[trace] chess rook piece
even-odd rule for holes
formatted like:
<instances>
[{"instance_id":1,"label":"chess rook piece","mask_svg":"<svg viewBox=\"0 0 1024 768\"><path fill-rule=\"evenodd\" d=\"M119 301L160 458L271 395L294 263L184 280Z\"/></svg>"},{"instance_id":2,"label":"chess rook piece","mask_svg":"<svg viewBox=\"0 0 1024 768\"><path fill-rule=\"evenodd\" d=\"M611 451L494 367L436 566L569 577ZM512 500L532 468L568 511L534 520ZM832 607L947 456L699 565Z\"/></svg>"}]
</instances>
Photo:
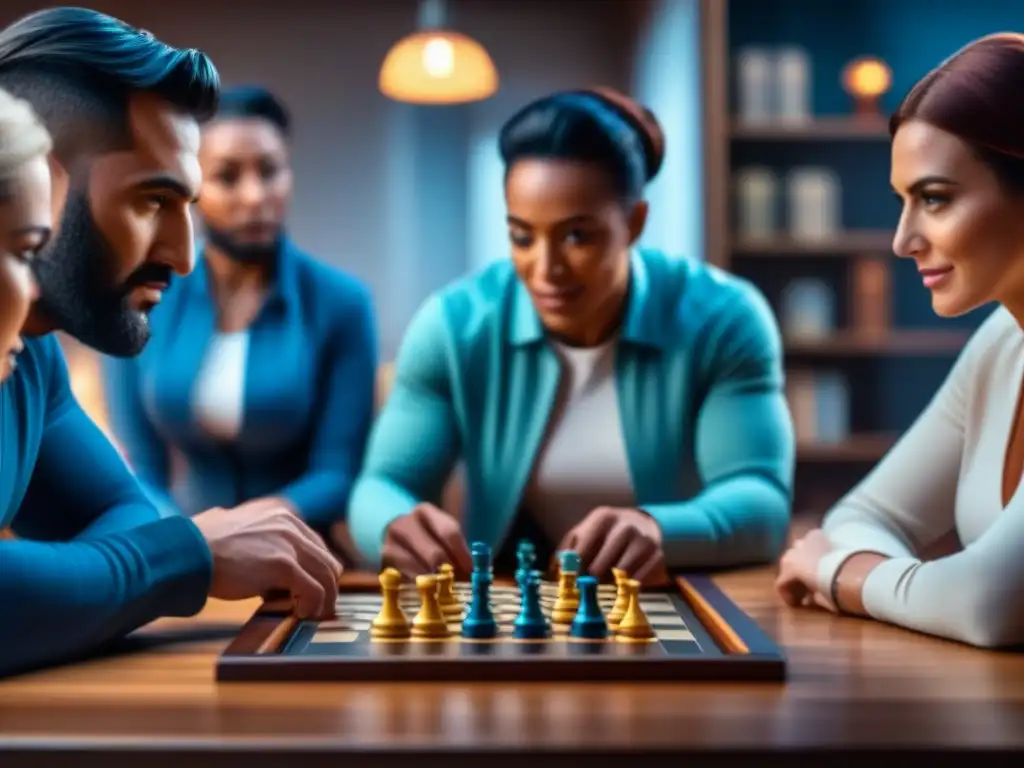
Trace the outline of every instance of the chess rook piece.
<instances>
[{"instance_id":1,"label":"chess rook piece","mask_svg":"<svg viewBox=\"0 0 1024 768\"><path fill-rule=\"evenodd\" d=\"M612 572L614 577L617 590L615 603L607 615L607 621L610 628L614 630L620 622L628 607L629 601L629 592L625 583L628 579L628 575L624 570L617 568L612 568Z\"/></svg>"},{"instance_id":2,"label":"chess rook piece","mask_svg":"<svg viewBox=\"0 0 1024 768\"><path fill-rule=\"evenodd\" d=\"M616 632L616 640L623 642L649 642L655 638L655 633L653 628L640 605L640 581L633 579L625 579L624 583L628 596L628 606L625 613L619 623Z\"/></svg>"},{"instance_id":3,"label":"chess rook piece","mask_svg":"<svg viewBox=\"0 0 1024 768\"><path fill-rule=\"evenodd\" d=\"M399 595L401 583L401 574L397 569L388 568L380 573L379 578L382 595L382 608L371 624L371 637L378 638L405 638L410 636L411 630L408 618L400 606Z\"/></svg>"},{"instance_id":4,"label":"chess rook piece","mask_svg":"<svg viewBox=\"0 0 1024 768\"><path fill-rule=\"evenodd\" d=\"M551 630L542 609L540 597L541 574L536 571L532 571L524 577L520 612L514 622L513 634L516 638L525 639L542 639L550 636Z\"/></svg>"},{"instance_id":5,"label":"chess rook piece","mask_svg":"<svg viewBox=\"0 0 1024 768\"><path fill-rule=\"evenodd\" d=\"M597 592L598 581L594 576L580 576L577 580L579 592L579 607L570 629L570 636L577 639L598 640L605 639L608 635L608 627L599 605Z\"/></svg>"},{"instance_id":6,"label":"chess rook piece","mask_svg":"<svg viewBox=\"0 0 1024 768\"><path fill-rule=\"evenodd\" d=\"M437 576L438 586L438 602L442 613L448 618L461 618L463 611L463 607L454 591L454 570L452 565L446 563L441 565Z\"/></svg>"},{"instance_id":7,"label":"chess rook piece","mask_svg":"<svg viewBox=\"0 0 1024 768\"><path fill-rule=\"evenodd\" d=\"M420 595L421 607L413 621L412 628L412 637L429 638L447 637L449 633L447 621L439 606L438 599L438 585L437 578L433 573L416 577L416 587Z\"/></svg>"},{"instance_id":8,"label":"chess rook piece","mask_svg":"<svg viewBox=\"0 0 1024 768\"><path fill-rule=\"evenodd\" d=\"M580 561L578 553L567 551L560 554L559 587L555 603L552 609L551 620L556 625L569 625L575 617L579 606L579 593L577 587L577 580Z\"/></svg>"}]
</instances>

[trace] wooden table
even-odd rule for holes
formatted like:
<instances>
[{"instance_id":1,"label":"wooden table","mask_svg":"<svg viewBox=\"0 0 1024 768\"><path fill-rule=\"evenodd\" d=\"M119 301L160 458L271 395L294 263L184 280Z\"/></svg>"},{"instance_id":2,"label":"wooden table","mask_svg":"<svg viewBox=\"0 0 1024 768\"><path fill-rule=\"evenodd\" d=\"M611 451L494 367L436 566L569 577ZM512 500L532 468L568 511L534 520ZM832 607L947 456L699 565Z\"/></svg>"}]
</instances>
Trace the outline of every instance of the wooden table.
<instances>
[{"instance_id":1,"label":"wooden table","mask_svg":"<svg viewBox=\"0 0 1024 768\"><path fill-rule=\"evenodd\" d=\"M1024 747L1024 656L983 652L865 621L785 608L774 596L769 568L720 576L721 586L788 650L792 678L786 685L453 685L217 684L214 680L214 658L255 607L255 603L211 603L197 620L158 623L140 633L140 640L154 644L123 655L0 682L0 766L58 765L83 751L100 751L104 768L116 766L280 765L280 755L304 755L301 766L446 765L523 765L524 758L497 754L530 749L534 754L599 750L586 764L623 765L623 753L646 753L645 764L701 765L704 750L753 749L769 756L743 759L743 765L823 764L821 753L784 754L809 748L929 747L937 750ZM703 758L721 765L721 752Z\"/></svg>"}]
</instances>

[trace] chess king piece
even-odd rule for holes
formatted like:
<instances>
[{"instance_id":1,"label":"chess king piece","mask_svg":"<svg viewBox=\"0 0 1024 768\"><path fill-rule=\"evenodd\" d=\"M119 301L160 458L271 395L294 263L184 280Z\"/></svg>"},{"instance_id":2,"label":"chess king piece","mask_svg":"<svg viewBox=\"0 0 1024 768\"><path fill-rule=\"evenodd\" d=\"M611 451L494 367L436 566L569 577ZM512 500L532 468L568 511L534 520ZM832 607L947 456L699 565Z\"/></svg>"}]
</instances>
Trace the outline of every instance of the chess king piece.
<instances>
[{"instance_id":1,"label":"chess king piece","mask_svg":"<svg viewBox=\"0 0 1024 768\"><path fill-rule=\"evenodd\" d=\"M640 604L640 581L626 578L624 583L628 596L628 606L618 625L616 632L616 640L623 642L651 642L655 637L655 632Z\"/></svg>"},{"instance_id":2,"label":"chess king piece","mask_svg":"<svg viewBox=\"0 0 1024 768\"><path fill-rule=\"evenodd\" d=\"M607 638L609 630L604 616L601 611L598 599L598 581L594 576L580 576L577 581L580 596L579 601L579 607L570 629L570 636L577 639L598 640Z\"/></svg>"},{"instance_id":3,"label":"chess king piece","mask_svg":"<svg viewBox=\"0 0 1024 768\"><path fill-rule=\"evenodd\" d=\"M552 609L551 620L554 624L563 625L571 624L576 615L580 603L577 583L580 561L578 553L570 551L565 551L560 554L559 587L555 603Z\"/></svg>"},{"instance_id":4,"label":"chess king piece","mask_svg":"<svg viewBox=\"0 0 1024 768\"><path fill-rule=\"evenodd\" d=\"M416 577L416 587L420 595L421 607L413 621L412 628L412 637L429 638L447 637L449 633L447 621L440 608L438 601L438 584L436 575L427 574Z\"/></svg>"},{"instance_id":5,"label":"chess king piece","mask_svg":"<svg viewBox=\"0 0 1024 768\"><path fill-rule=\"evenodd\" d=\"M438 570L438 602L442 613L448 618L461 618L463 611L463 607L454 591L454 570L452 565L446 563L441 565Z\"/></svg>"},{"instance_id":6,"label":"chess king piece","mask_svg":"<svg viewBox=\"0 0 1024 768\"><path fill-rule=\"evenodd\" d=\"M473 563L473 570L470 577L472 591L469 609L466 616L463 620L461 633L463 637L473 639L490 639L498 634L499 628L490 606L490 587L493 580L490 549L485 544L475 543L471 547L471 556Z\"/></svg>"},{"instance_id":7,"label":"chess king piece","mask_svg":"<svg viewBox=\"0 0 1024 768\"><path fill-rule=\"evenodd\" d=\"M405 638L410 636L411 630L408 618L400 606L399 595L401 583L401 576L399 570L392 568L388 568L380 573L379 578L382 595L382 608L371 624L371 637L380 638Z\"/></svg>"},{"instance_id":8,"label":"chess king piece","mask_svg":"<svg viewBox=\"0 0 1024 768\"><path fill-rule=\"evenodd\" d=\"M541 639L549 637L552 632L542 609L540 598L541 574L537 571L532 571L523 577L522 588L522 596L520 612L514 622L513 629L513 634L516 638L525 639Z\"/></svg>"},{"instance_id":9,"label":"chess king piece","mask_svg":"<svg viewBox=\"0 0 1024 768\"><path fill-rule=\"evenodd\" d=\"M628 575L624 570L617 568L611 568L617 589L616 598L614 605L610 610L607 616L607 620L608 624L611 629L616 629L627 609L629 604L629 592L625 582L627 581Z\"/></svg>"}]
</instances>

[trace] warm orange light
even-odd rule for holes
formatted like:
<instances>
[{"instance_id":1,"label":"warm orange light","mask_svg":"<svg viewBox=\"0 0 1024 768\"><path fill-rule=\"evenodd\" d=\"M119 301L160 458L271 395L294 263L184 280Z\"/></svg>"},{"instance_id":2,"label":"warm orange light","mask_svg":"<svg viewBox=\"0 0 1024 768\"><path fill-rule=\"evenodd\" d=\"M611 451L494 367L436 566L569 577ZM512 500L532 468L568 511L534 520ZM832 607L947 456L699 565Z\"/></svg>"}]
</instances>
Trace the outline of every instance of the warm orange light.
<instances>
[{"instance_id":1,"label":"warm orange light","mask_svg":"<svg viewBox=\"0 0 1024 768\"><path fill-rule=\"evenodd\" d=\"M413 33L396 43L386 56L379 75L379 88L383 94L398 101L419 104L454 104L483 100L494 94L498 88L498 74L493 62L484 48L474 40L457 32L436 29Z\"/></svg>"},{"instance_id":2,"label":"warm orange light","mask_svg":"<svg viewBox=\"0 0 1024 768\"><path fill-rule=\"evenodd\" d=\"M889 90L892 84L892 71L882 60L872 57L861 57L848 63L842 72L842 83L845 90L854 98L858 112L874 114L878 112L878 99Z\"/></svg>"}]
</instances>

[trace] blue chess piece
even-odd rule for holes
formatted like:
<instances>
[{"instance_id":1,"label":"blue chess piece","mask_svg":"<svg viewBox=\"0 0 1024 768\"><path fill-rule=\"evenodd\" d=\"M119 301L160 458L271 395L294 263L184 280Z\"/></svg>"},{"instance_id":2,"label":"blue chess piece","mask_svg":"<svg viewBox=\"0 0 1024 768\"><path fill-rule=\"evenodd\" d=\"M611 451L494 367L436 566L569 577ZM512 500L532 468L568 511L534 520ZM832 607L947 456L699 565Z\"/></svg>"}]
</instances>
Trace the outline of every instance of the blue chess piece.
<instances>
[{"instance_id":1,"label":"blue chess piece","mask_svg":"<svg viewBox=\"0 0 1024 768\"><path fill-rule=\"evenodd\" d=\"M541 639L550 636L550 626L543 612L540 599L541 574L537 571L532 571L524 577L520 611L514 622L513 629L514 637L522 639Z\"/></svg>"},{"instance_id":2,"label":"blue chess piece","mask_svg":"<svg viewBox=\"0 0 1024 768\"><path fill-rule=\"evenodd\" d=\"M533 567L536 557L536 552L532 543L528 540L524 540L519 543L517 550L517 558L518 564L515 576L515 579L520 588L521 593L525 589L526 583L530 575L533 571Z\"/></svg>"},{"instance_id":3,"label":"blue chess piece","mask_svg":"<svg viewBox=\"0 0 1024 768\"><path fill-rule=\"evenodd\" d=\"M560 570L565 573L579 573L581 565L581 559L579 553L571 550L564 550L559 553Z\"/></svg>"},{"instance_id":4,"label":"blue chess piece","mask_svg":"<svg viewBox=\"0 0 1024 768\"><path fill-rule=\"evenodd\" d=\"M570 636L575 638L595 640L603 639L608 636L608 627L604 616L600 608L597 595L598 581L594 576L581 576L576 580L580 595L580 604L575 618L572 623L570 630Z\"/></svg>"},{"instance_id":5,"label":"blue chess piece","mask_svg":"<svg viewBox=\"0 0 1024 768\"><path fill-rule=\"evenodd\" d=\"M491 549L482 543L474 543L471 547L471 558L473 562L473 570L470 575L471 589L470 606L466 616L463 620L461 633L463 637L475 639L494 638L498 633L499 627L491 609L489 592L493 577L491 570Z\"/></svg>"},{"instance_id":6,"label":"blue chess piece","mask_svg":"<svg viewBox=\"0 0 1024 768\"><path fill-rule=\"evenodd\" d=\"M471 546L470 553L474 572L485 572L489 573L492 571L491 554L491 550L489 546L481 542L474 542Z\"/></svg>"}]
</instances>

